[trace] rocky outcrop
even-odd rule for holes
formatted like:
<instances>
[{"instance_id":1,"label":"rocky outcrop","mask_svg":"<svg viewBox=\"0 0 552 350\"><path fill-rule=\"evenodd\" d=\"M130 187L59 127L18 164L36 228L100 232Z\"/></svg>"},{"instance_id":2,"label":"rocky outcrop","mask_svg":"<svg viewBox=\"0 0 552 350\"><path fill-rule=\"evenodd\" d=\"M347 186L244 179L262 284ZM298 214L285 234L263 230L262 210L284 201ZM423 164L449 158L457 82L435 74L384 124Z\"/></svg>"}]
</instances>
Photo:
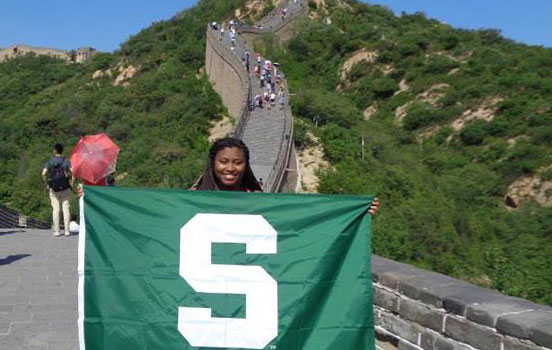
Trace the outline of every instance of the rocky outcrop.
<instances>
[{"instance_id":1,"label":"rocky outcrop","mask_svg":"<svg viewBox=\"0 0 552 350\"><path fill-rule=\"evenodd\" d=\"M301 185L299 191L306 193L317 193L317 189L319 184L318 172L329 169L330 165L324 158L324 151L320 143L320 141L313 133L307 132L307 138L309 139L308 146L302 149L297 152L297 157L300 169L301 177Z\"/></svg>"},{"instance_id":2,"label":"rocky outcrop","mask_svg":"<svg viewBox=\"0 0 552 350\"><path fill-rule=\"evenodd\" d=\"M509 186L507 194L505 198L505 205L509 208L517 209L523 201L534 201L543 206L552 206L552 180L543 179L543 174L546 174L552 171L552 165L538 170L535 174L520 177Z\"/></svg>"},{"instance_id":3,"label":"rocky outcrop","mask_svg":"<svg viewBox=\"0 0 552 350\"><path fill-rule=\"evenodd\" d=\"M116 78L113 83L113 86L117 86L121 85L123 86L127 86L130 84L129 80L133 78L137 73L138 72L140 67L131 65L127 66L126 68L121 65L118 70L120 72Z\"/></svg>"}]
</instances>

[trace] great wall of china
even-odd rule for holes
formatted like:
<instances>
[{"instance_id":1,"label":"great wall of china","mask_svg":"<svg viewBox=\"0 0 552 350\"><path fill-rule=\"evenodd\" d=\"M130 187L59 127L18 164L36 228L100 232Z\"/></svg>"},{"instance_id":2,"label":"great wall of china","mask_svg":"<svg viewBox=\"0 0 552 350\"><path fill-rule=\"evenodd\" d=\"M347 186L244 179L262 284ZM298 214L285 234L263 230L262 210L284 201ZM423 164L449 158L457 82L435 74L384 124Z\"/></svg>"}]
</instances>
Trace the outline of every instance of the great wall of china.
<instances>
[{"instance_id":1,"label":"great wall of china","mask_svg":"<svg viewBox=\"0 0 552 350\"><path fill-rule=\"evenodd\" d=\"M0 48L0 63L8 59L21 56L28 54L43 55L59 59L73 63L81 63L85 61L97 52L94 48L88 47L83 47L68 51L53 48L35 47L27 45L12 45L6 48Z\"/></svg>"}]
</instances>

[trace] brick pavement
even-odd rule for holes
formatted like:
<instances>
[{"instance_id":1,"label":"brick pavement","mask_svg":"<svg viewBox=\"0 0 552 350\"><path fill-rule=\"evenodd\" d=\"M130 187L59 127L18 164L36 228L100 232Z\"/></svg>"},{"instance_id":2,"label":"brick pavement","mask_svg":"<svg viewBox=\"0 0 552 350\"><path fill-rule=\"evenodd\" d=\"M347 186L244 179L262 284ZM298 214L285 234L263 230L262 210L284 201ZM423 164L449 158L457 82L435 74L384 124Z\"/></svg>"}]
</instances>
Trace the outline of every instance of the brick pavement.
<instances>
[{"instance_id":1,"label":"brick pavement","mask_svg":"<svg viewBox=\"0 0 552 350\"><path fill-rule=\"evenodd\" d=\"M77 305L77 255L78 235L67 237L53 237L50 230L0 229L0 350L78 350Z\"/></svg>"}]
</instances>

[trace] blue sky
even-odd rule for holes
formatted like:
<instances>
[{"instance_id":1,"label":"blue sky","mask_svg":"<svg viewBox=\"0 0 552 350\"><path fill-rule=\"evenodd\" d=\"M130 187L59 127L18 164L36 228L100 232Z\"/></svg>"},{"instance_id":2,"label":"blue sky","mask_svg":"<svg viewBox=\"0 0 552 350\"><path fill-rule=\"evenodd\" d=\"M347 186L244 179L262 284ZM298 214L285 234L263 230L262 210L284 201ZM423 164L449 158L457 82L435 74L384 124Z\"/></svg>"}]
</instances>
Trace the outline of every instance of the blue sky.
<instances>
[{"instance_id":1,"label":"blue sky","mask_svg":"<svg viewBox=\"0 0 552 350\"><path fill-rule=\"evenodd\" d=\"M52 47L67 50L82 46L91 46L103 51L113 51L130 36L154 22L170 18L179 11L195 4L197 0L116 0L112 1L102 0L89 1L77 0L0 0L0 48L15 44ZM368 3L389 6L395 13L423 11L429 17L439 19L456 27L472 29L493 28L500 29L505 36L524 43L552 47L552 21L548 18L552 12L552 0L460 0L375 0Z\"/></svg>"}]
</instances>

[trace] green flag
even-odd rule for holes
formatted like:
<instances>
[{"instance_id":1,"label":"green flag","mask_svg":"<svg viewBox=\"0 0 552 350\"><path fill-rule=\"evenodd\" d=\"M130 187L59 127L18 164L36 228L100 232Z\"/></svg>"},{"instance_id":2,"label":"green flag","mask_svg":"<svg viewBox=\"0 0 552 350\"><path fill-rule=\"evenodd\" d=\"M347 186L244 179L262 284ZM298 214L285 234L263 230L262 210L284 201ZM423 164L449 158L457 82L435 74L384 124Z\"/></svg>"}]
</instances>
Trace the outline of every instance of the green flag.
<instances>
[{"instance_id":1,"label":"green flag","mask_svg":"<svg viewBox=\"0 0 552 350\"><path fill-rule=\"evenodd\" d=\"M277 194L93 187L86 187L81 207L81 225L79 243L79 333L81 350L183 350L187 349L354 350L374 349L374 324L372 310L370 263L370 215L366 213L373 198L360 196Z\"/></svg>"}]
</instances>

